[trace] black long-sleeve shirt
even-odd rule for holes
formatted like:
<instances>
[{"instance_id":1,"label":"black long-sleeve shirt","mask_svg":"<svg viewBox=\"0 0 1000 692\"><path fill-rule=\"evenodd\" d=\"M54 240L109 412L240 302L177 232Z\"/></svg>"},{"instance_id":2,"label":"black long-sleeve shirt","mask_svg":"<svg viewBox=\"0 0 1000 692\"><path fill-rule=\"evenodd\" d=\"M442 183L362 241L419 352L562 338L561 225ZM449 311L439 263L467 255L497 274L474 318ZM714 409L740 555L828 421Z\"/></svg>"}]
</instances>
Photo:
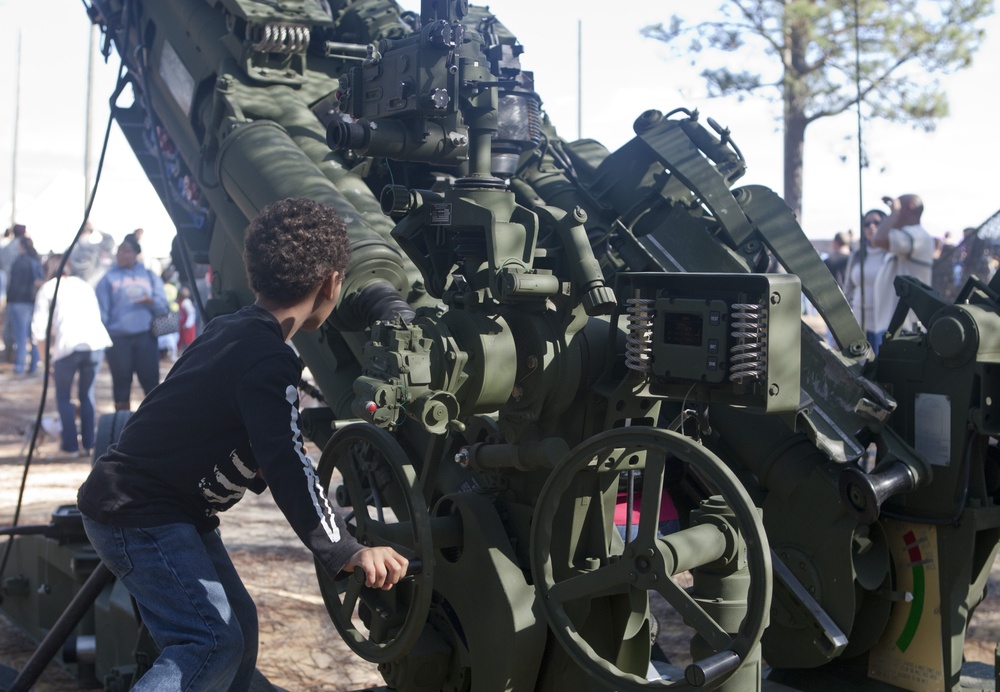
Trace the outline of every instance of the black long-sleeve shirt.
<instances>
[{"instance_id":1,"label":"black long-sleeve shirt","mask_svg":"<svg viewBox=\"0 0 1000 692\"><path fill-rule=\"evenodd\" d=\"M270 313L253 305L231 315L217 317L182 355L163 382L151 391L125 425L119 441L99 459L78 494L81 513L100 523L125 527L145 527L184 522L204 532L219 526L216 514L235 505L248 489L258 494L269 486L275 501L298 536L331 574L336 574L361 546L348 532L342 519L332 511L311 460L305 453L299 425L297 384L301 375L301 364L291 347L284 342L280 325Z\"/></svg>"},{"instance_id":2,"label":"black long-sleeve shirt","mask_svg":"<svg viewBox=\"0 0 1000 692\"><path fill-rule=\"evenodd\" d=\"M20 254L15 259L11 266L7 289L7 303L29 303L33 305L38 287L44 278L44 271L40 261L26 254Z\"/></svg>"}]
</instances>

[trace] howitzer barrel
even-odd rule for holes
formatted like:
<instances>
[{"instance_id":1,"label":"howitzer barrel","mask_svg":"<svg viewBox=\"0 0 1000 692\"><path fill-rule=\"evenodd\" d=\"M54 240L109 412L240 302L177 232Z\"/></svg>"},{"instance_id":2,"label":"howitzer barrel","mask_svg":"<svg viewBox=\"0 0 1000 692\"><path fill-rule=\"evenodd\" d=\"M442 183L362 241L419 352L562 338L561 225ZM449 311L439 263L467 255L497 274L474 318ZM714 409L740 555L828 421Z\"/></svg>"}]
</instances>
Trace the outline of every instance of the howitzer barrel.
<instances>
[{"instance_id":1,"label":"howitzer barrel","mask_svg":"<svg viewBox=\"0 0 1000 692\"><path fill-rule=\"evenodd\" d=\"M355 300L365 289L379 282L397 290L379 293L379 298L392 301L400 309L403 302L398 293L409 285L400 254L362 220L347 199L279 125L269 121L257 121L240 126L223 142L218 159L218 174L225 190L249 218L266 204L287 197L305 196L331 204L345 217L351 219L349 230L352 248L352 260L345 277L343 305L338 308L338 317L345 326L362 329L368 325L369 315L384 317L378 310L373 310L367 301Z\"/></svg>"}]
</instances>

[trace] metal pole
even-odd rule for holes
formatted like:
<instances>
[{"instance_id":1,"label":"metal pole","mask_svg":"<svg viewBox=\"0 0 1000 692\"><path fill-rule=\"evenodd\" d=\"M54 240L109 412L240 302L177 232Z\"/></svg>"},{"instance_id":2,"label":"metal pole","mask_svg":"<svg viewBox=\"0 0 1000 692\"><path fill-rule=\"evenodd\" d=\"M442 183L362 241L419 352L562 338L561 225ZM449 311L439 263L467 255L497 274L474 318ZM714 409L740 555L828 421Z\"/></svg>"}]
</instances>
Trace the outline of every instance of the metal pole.
<instances>
[{"instance_id":1,"label":"metal pole","mask_svg":"<svg viewBox=\"0 0 1000 692\"><path fill-rule=\"evenodd\" d=\"M862 99L861 88L860 33L860 23L859 4L858 0L854 0L855 75L856 99L857 135L858 165L858 216L861 227L859 234L860 279L859 283L861 302L861 314L856 316L864 332L872 325L867 325L864 316L864 305L866 297L865 280L865 262L867 254L867 242L865 237L864 216L864 194L863 175L864 165L863 128L861 103Z\"/></svg>"},{"instance_id":2,"label":"metal pole","mask_svg":"<svg viewBox=\"0 0 1000 692\"><path fill-rule=\"evenodd\" d=\"M90 29L86 101L84 157L84 210L86 211L90 199L92 184L92 138L94 95L94 76L100 33L100 27L96 24L91 24Z\"/></svg>"},{"instance_id":3,"label":"metal pole","mask_svg":"<svg viewBox=\"0 0 1000 692\"><path fill-rule=\"evenodd\" d=\"M105 586L114 580L114 576L104 563L100 562L43 639L7 692L28 692L41 675L45 668L66 641L72 631L81 621Z\"/></svg>"},{"instance_id":4,"label":"metal pole","mask_svg":"<svg viewBox=\"0 0 1000 692\"><path fill-rule=\"evenodd\" d=\"M11 227L16 223L17 207L16 193L17 189L17 173L18 151L20 104L21 55L21 30L19 29L17 35L17 44L14 103L15 105L12 156L11 164L12 168L11 181Z\"/></svg>"},{"instance_id":5,"label":"metal pole","mask_svg":"<svg viewBox=\"0 0 1000 692\"><path fill-rule=\"evenodd\" d=\"M578 82L577 97L578 101L577 124L577 139L582 139L582 19L578 19L577 35L578 43L577 59L578 75Z\"/></svg>"}]
</instances>

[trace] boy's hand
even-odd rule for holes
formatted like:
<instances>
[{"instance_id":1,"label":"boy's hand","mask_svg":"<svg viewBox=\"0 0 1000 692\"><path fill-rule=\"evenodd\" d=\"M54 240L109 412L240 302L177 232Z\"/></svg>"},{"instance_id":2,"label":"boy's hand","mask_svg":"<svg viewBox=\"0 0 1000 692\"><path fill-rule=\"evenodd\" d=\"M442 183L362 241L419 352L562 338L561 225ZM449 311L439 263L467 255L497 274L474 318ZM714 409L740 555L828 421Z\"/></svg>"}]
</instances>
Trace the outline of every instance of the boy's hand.
<instances>
[{"instance_id":1,"label":"boy's hand","mask_svg":"<svg viewBox=\"0 0 1000 692\"><path fill-rule=\"evenodd\" d=\"M357 567L363 568L366 576L365 586L388 590L405 575L408 564L408 560L389 547L366 547L355 553L344 567L344 571L350 571Z\"/></svg>"}]
</instances>

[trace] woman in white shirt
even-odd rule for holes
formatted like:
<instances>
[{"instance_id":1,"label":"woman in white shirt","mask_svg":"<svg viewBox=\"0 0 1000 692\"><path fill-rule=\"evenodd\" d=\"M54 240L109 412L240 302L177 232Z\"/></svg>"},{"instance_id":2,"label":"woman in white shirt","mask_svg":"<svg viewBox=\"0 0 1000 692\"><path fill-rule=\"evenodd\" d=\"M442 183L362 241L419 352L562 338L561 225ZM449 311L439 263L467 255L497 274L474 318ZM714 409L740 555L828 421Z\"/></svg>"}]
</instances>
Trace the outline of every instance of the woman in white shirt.
<instances>
[{"instance_id":1,"label":"woman in white shirt","mask_svg":"<svg viewBox=\"0 0 1000 692\"><path fill-rule=\"evenodd\" d=\"M862 219L862 237L861 246L852 253L845 271L844 292L875 353L877 353L883 335L875 328L875 308L876 292L874 286L875 278L886 256L886 250L872 245L871 241L878 226L886 217L885 213L877 209L866 212Z\"/></svg>"}]
</instances>

